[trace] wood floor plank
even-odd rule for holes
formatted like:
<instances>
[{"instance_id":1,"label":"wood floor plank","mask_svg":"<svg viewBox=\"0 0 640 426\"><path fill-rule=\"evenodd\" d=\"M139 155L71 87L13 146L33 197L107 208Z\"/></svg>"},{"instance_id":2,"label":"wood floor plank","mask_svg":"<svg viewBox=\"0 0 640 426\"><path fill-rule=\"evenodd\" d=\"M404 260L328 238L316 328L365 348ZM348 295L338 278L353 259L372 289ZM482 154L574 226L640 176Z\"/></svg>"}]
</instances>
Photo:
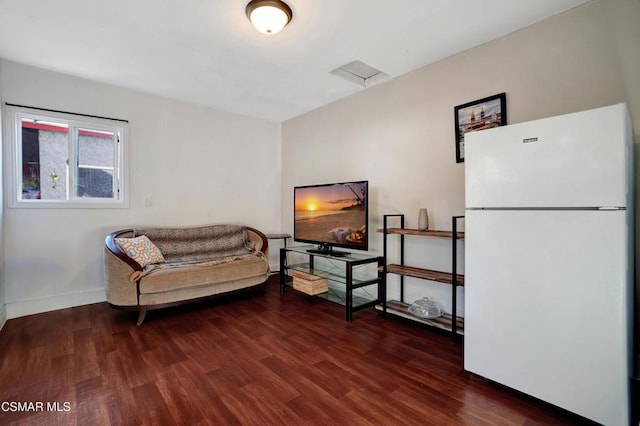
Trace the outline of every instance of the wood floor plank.
<instances>
[{"instance_id":1,"label":"wood floor plank","mask_svg":"<svg viewBox=\"0 0 640 426\"><path fill-rule=\"evenodd\" d=\"M285 425L299 423L300 419L285 403L290 399L280 399L281 393L271 393L267 391L272 388L268 385L265 387L266 382L254 381L254 382L239 389L239 393L243 401L245 401L244 410L254 410L261 419L271 419L268 421Z\"/></svg>"},{"instance_id":2,"label":"wood floor plank","mask_svg":"<svg viewBox=\"0 0 640 426\"><path fill-rule=\"evenodd\" d=\"M174 425L178 424L176 419L173 414L159 390L155 382L150 382L132 389L133 396L136 404L137 410L143 424L156 425Z\"/></svg>"},{"instance_id":3,"label":"wood floor plank","mask_svg":"<svg viewBox=\"0 0 640 426\"><path fill-rule=\"evenodd\" d=\"M184 389L188 393L193 405L204 418L206 423L209 420L216 420L215 424L234 425L240 424L238 418L229 410L220 397L220 393L215 388L215 384L207 374L196 364L190 360L171 366L171 370L176 380L176 384Z\"/></svg>"},{"instance_id":4,"label":"wood floor plank","mask_svg":"<svg viewBox=\"0 0 640 426\"><path fill-rule=\"evenodd\" d=\"M335 426L351 424L367 426L373 424L358 416L347 406L337 414L334 412L335 408L328 406L325 400L319 401L311 396L302 395L286 403L288 406L301 420L296 424L308 425L326 425ZM358 421L352 421L354 417Z\"/></svg>"},{"instance_id":5,"label":"wood floor plank","mask_svg":"<svg viewBox=\"0 0 640 426\"><path fill-rule=\"evenodd\" d=\"M464 371L462 346L443 334L399 319L385 319L373 309L356 312L352 323L345 322L343 307L290 290L280 297L276 275L270 279L267 296L258 291L193 305L148 312L144 325L136 327L136 313L111 309L105 302L9 320L0 333L0 402L42 402L69 410L0 411L0 425L100 424L125 425L169 424L190 425L348 425L442 424L507 425L576 425L585 420Z\"/></svg>"}]
</instances>

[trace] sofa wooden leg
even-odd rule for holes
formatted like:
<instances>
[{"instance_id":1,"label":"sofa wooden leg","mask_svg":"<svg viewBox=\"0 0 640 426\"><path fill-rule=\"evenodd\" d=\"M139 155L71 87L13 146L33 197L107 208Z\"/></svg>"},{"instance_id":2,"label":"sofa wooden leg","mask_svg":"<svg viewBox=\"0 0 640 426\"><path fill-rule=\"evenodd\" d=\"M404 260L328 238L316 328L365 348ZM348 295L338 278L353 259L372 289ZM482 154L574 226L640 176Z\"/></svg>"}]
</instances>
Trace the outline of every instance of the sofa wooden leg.
<instances>
[{"instance_id":1,"label":"sofa wooden leg","mask_svg":"<svg viewBox=\"0 0 640 426\"><path fill-rule=\"evenodd\" d=\"M147 306L145 305L144 305L140 307L139 314L137 322L137 326L140 326L143 322L145 318L147 310Z\"/></svg>"}]
</instances>

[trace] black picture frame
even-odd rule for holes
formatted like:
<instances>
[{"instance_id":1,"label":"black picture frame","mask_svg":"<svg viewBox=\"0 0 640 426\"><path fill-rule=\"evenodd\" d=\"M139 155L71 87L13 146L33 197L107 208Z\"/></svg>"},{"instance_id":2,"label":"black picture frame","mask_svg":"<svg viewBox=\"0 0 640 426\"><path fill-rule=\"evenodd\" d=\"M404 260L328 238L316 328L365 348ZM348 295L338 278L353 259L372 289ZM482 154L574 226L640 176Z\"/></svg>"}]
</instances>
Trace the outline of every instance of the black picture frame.
<instances>
[{"instance_id":1,"label":"black picture frame","mask_svg":"<svg viewBox=\"0 0 640 426\"><path fill-rule=\"evenodd\" d=\"M507 125L506 96L506 92L501 93L456 106L454 109L455 131L456 163L464 162L464 135L469 132Z\"/></svg>"}]
</instances>

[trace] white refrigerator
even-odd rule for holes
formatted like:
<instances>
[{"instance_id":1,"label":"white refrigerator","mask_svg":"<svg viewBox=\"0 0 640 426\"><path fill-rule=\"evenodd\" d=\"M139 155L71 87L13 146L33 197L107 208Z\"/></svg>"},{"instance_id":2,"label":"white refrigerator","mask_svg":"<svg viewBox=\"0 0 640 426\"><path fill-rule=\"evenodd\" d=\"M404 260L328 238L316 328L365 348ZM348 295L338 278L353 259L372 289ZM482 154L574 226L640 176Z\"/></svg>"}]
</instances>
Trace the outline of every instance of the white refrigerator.
<instances>
[{"instance_id":1,"label":"white refrigerator","mask_svg":"<svg viewBox=\"0 0 640 426\"><path fill-rule=\"evenodd\" d=\"M465 317L464 368L469 371L605 425L629 425L633 301L632 138L626 103L612 106L465 134Z\"/></svg>"}]
</instances>

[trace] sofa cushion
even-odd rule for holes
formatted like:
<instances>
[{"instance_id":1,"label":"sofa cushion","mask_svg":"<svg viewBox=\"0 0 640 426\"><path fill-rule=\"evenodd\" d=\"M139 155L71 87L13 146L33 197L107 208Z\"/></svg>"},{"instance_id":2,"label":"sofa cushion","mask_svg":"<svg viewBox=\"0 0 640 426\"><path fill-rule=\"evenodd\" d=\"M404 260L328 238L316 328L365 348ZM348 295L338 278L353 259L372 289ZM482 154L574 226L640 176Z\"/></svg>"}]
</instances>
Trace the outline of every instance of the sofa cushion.
<instances>
[{"instance_id":1,"label":"sofa cushion","mask_svg":"<svg viewBox=\"0 0 640 426\"><path fill-rule=\"evenodd\" d=\"M141 293L139 296L140 305L150 305L165 304L186 301L194 299L212 296L247 288L264 283L265 277L249 277L247 278L239 278L233 281L226 282L213 285L208 285L196 287L190 287L163 292L153 293Z\"/></svg>"},{"instance_id":2,"label":"sofa cushion","mask_svg":"<svg viewBox=\"0 0 640 426\"><path fill-rule=\"evenodd\" d=\"M127 255L133 259L143 267L148 266L146 265L161 263L165 261L162 253L157 246L152 243L146 235L140 235L142 236L131 238L115 238L115 241L118 245Z\"/></svg>"},{"instance_id":3,"label":"sofa cushion","mask_svg":"<svg viewBox=\"0 0 640 426\"><path fill-rule=\"evenodd\" d=\"M212 226L181 228L139 228L135 230L135 235L145 235L159 248L167 262L195 262L226 259L255 253L255 249L248 238L245 227L234 225L210 225Z\"/></svg>"},{"instance_id":4,"label":"sofa cushion","mask_svg":"<svg viewBox=\"0 0 640 426\"><path fill-rule=\"evenodd\" d=\"M144 294L171 291L207 285L213 285L236 280L241 278L256 277L262 276L264 281L267 277L268 271L268 263L264 256L249 256L234 260L222 262L204 262L196 264L165 263L157 266L151 271L140 279L140 293Z\"/></svg>"}]
</instances>

